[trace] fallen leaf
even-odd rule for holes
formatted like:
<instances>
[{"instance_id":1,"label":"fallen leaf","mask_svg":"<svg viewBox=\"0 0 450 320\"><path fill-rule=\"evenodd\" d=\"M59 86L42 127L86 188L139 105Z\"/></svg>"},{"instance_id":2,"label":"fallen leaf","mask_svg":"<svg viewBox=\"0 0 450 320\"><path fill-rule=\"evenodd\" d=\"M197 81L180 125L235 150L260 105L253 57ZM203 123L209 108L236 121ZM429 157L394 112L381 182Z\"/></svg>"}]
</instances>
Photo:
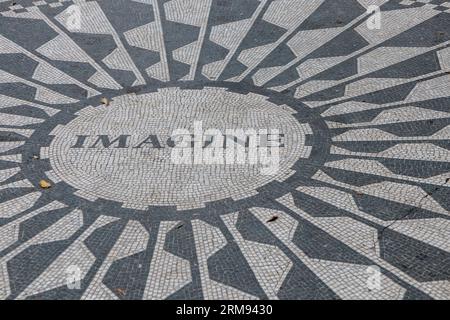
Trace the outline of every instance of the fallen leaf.
<instances>
[{"instance_id":1,"label":"fallen leaf","mask_svg":"<svg viewBox=\"0 0 450 320\"><path fill-rule=\"evenodd\" d=\"M267 221L268 222L272 222L277 220L278 218L278 216L274 216Z\"/></svg>"},{"instance_id":2,"label":"fallen leaf","mask_svg":"<svg viewBox=\"0 0 450 320\"><path fill-rule=\"evenodd\" d=\"M47 189L51 187L51 184L49 182L45 180L41 180L39 183L40 187L44 189Z\"/></svg>"},{"instance_id":3,"label":"fallen leaf","mask_svg":"<svg viewBox=\"0 0 450 320\"><path fill-rule=\"evenodd\" d=\"M125 295L125 290L121 288L117 288L116 291L117 293L123 296Z\"/></svg>"},{"instance_id":4,"label":"fallen leaf","mask_svg":"<svg viewBox=\"0 0 450 320\"><path fill-rule=\"evenodd\" d=\"M442 41L445 35L445 32L441 31L439 31L435 33L436 35L436 37L435 42L439 42Z\"/></svg>"},{"instance_id":5,"label":"fallen leaf","mask_svg":"<svg viewBox=\"0 0 450 320\"><path fill-rule=\"evenodd\" d=\"M101 99L101 103L106 106L109 106L109 100L108 99L104 97L104 98Z\"/></svg>"}]
</instances>

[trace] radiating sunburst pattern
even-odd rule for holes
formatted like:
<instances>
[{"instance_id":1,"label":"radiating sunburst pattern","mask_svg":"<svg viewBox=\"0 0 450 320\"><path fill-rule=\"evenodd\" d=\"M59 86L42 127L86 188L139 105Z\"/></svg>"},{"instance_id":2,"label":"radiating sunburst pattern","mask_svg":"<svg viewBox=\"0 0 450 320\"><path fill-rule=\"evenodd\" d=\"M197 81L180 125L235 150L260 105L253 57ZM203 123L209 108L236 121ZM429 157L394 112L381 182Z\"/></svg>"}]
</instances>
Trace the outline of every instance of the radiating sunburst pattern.
<instances>
[{"instance_id":1,"label":"radiating sunburst pattern","mask_svg":"<svg viewBox=\"0 0 450 320\"><path fill-rule=\"evenodd\" d=\"M0 0L0 299L450 299L450 2L439 0L201 0ZM223 130L228 126L264 128L274 126L283 130L285 145L278 175L263 179L251 167L197 166L176 167L168 164L164 147L154 154L136 147L125 150L74 149L72 143L86 144L81 136L136 134L139 142L148 133L168 134L170 130L187 126L196 119ZM381 28L369 28L371 5L380 6ZM42 189L41 181L48 181L51 187Z\"/></svg>"}]
</instances>

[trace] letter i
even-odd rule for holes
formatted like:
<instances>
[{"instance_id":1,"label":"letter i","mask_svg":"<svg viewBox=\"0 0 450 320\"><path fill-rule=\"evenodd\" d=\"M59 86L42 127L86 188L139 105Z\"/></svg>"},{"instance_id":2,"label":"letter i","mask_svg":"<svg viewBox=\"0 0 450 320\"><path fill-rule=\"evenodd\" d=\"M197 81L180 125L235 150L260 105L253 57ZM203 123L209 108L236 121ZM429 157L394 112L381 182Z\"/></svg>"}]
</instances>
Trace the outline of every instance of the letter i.
<instances>
[{"instance_id":1,"label":"letter i","mask_svg":"<svg viewBox=\"0 0 450 320\"><path fill-rule=\"evenodd\" d=\"M83 148L85 142L88 136L86 135L77 135L77 139L76 143L70 148Z\"/></svg>"}]
</instances>

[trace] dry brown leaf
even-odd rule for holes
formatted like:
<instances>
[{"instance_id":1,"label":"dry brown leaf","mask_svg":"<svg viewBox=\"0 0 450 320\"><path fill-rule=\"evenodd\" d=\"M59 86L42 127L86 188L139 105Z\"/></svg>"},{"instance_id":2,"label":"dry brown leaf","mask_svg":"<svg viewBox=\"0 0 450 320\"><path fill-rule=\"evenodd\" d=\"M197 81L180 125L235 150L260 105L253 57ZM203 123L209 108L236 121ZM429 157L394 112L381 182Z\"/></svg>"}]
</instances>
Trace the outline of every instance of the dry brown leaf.
<instances>
[{"instance_id":1,"label":"dry brown leaf","mask_svg":"<svg viewBox=\"0 0 450 320\"><path fill-rule=\"evenodd\" d=\"M109 106L109 100L107 98L103 97L101 100L101 103L106 106Z\"/></svg>"},{"instance_id":2,"label":"dry brown leaf","mask_svg":"<svg viewBox=\"0 0 450 320\"><path fill-rule=\"evenodd\" d=\"M39 184L41 188L46 189L47 189L51 187L51 185L48 181L44 180L40 180Z\"/></svg>"},{"instance_id":3,"label":"dry brown leaf","mask_svg":"<svg viewBox=\"0 0 450 320\"><path fill-rule=\"evenodd\" d=\"M122 296L126 295L125 294L125 290L121 288L117 288L116 291L116 292Z\"/></svg>"}]
</instances>

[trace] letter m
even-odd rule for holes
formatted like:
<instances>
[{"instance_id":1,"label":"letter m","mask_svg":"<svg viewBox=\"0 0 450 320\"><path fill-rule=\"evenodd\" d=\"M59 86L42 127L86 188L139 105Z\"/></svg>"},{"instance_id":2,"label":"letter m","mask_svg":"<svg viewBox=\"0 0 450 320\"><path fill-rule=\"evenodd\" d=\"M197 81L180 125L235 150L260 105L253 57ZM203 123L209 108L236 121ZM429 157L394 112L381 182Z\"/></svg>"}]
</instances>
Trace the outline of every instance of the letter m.
<instances>
[{"instance_id":1,"label":"letter m","mask_svg":"<svg viewBox=\"0 0 450 320\"><path fill-rule=\"evenodd\" d=\"M99 143L100 143L104 146L102 147L108 148L112 146L113 144L117 144L118 145L114 147L117 148L127 148L127 142L130 135L121 135L117 138L116 139L111 141L108 135L98 135L98 139L95 142L90 148L96 148Z\"/></svg>"}]
</instances>

